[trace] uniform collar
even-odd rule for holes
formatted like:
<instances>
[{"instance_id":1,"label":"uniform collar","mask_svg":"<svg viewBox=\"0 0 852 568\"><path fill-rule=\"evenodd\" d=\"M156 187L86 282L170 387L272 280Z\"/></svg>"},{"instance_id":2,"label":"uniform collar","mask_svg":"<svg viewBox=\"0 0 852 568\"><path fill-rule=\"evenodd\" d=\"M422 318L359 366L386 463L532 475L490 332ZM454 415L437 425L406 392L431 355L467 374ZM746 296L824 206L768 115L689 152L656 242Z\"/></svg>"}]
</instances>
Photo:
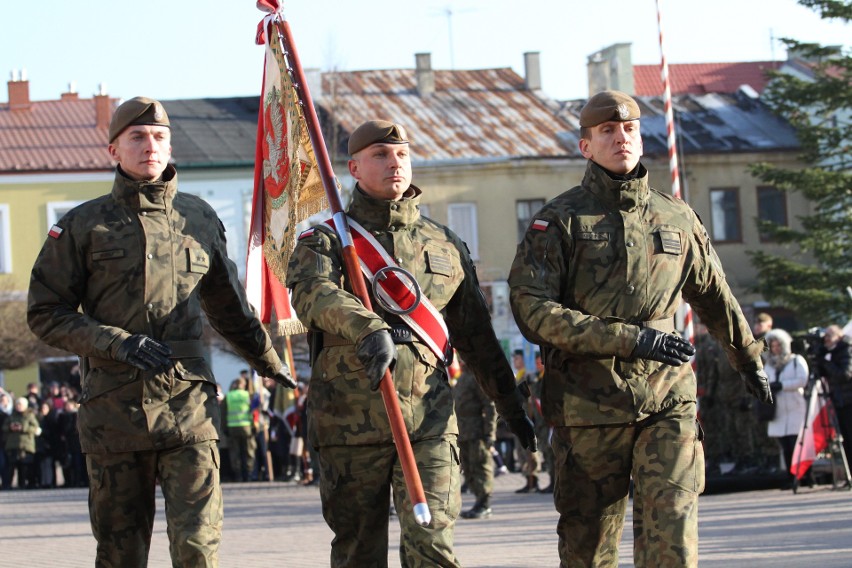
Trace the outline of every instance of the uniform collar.
<instances>
[{"instance_id":1,"label":"uniform collar","mask_svg":"<svg viewBox=\"0 0 852 568\"><path fill-rule=\"evenodd\" d=\"M368 195L356 184L351 203L348 210L349 214L368 230L395 230L411 224L417 220L420 215L418 207L422 190L411 184L408 189L400 200L395 201L379 200Z\"/></svg>"},{"instance_id":2,"label":"uniform collar","mask_svg":"<svg viewBox=\"0 0 852 568\"><path fill-rule=\"evenodd\" d=\"M143 210L164 210L169 207L177 191L177 175L174 166L170 164L164 171L160 179L155 181L139 181L133 180L126 176L119 166L117 167L112 194L116 200L134 209Z\"/></svg>"},{"instance_id":3,"label":"uniform collar","mask_svg":"<svg viewBox=\"0 0 852 568\"><path fill-rule=\"evenodd\" d=\"M629 212L647 203L650 193L650 189L648 185L648 171L640 162L638 173L634 179L626 180L619 180L612 178L605 169L590 160L588 163L582 184L583 188L591 193L608 207Z\"/></svg>"}]
</instances>

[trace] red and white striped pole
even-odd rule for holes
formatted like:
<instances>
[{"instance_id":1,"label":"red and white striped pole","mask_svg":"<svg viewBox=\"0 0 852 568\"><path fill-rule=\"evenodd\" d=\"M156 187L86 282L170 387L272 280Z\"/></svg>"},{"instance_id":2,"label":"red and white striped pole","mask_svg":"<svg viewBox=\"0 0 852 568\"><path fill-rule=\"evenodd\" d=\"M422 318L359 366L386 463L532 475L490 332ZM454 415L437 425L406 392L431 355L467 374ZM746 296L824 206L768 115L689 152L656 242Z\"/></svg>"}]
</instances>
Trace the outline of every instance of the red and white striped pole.
<instances>
[{"instance_id":1,"label":"red and white striped pole","mask_svg":"<svg viewBox=\"0 0 852 568\"><path fill-rule=\"evenodd\" d=\"M660 50L661 54L661 79L663 84L665 112L667 133L667 141L671 179L672 193L674 197L685 200L685 196L681 192L675 129L669 71L664 46L664 37L661 10L662 0L656 0ZM691 306L683 301L680 311L682 322L682 328L685 336L690 342L694 342L694 330Z\"/></svg>"}]
</instances>

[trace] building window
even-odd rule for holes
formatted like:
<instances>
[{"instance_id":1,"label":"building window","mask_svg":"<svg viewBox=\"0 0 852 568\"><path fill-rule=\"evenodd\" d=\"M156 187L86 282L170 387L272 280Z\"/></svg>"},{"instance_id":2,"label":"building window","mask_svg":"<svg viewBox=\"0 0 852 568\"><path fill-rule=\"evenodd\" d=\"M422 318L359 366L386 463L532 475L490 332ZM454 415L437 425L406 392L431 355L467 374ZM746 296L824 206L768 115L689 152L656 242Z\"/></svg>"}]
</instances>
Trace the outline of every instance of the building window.
<instances>
[{"instance_id":1,"label":"building window","mask_svg":"<svg viewBox=\"0 0 852 568\"><path fill-rule=\"evenodd\" d=\"M516 203L516 210L518 233L518 242L520 242L523 238L527 228L532 219L533 215L539 211L543 206L545 202L544 199L532 199L530 200L518 200Z\"/></svg>"},{"instance_id":2,"label":"building window","mask_svg":"<svg viewBox=\"0 0 852 568\"><path fill-rule=\"evenodd\" d=\"M761 221L769 221L780 226L788 226L786 198L785 193L774 187L768 186L757 187L758 207L758 219ZM773 240L767 233L760 232L760 240L764 242Z\"/></svg>"},{"instance_id":3,"label":"building window","mask_svg":"<svg viewBox=\"0 0 852 568\"><path fill-rule=\"evenodd\" d=\"M0 273L12 273L11 250L11 221L9 213L9 206L6 204L0 204Z\"/></svg>"},{"instance_id":4,"label":"building window","mask_svg":"<svg viewBox=\"0 0 852 568\"><path fill-rule=\"evenodd\" d=\"M741 233L739 198L738 188L711 188L710 193L711 209L712 237L714 242L741 242L742 238Z\"/></svg>"},{"instance_id":5,"label":"building window","mask_svg":"<svg viewBox=\"0 0 852 568\"><path fill-rule=\"evenodd\" d=\"M48 229L58 222L65 214L73 208L84 202L82 201L63 201L59 202L51 202L47 204L47 227Z\"/></svg>"},{"instance_id":6,"label":"building window","mask_svg":"<svg viewBox=\"0 0 852 568\"><path fill-rule=\"evenodd\" d=\"M453 231L467 244L472 260L479 261L478 243L477 212L475 203L452 203L448 205L448 226Z\"/></svg>"},{"instance_id":7,"label":"building window","mask_svg":"<svg viewBox=\"0 0 852 568\"><path fill-rule=\"evenodd\" d=\"M432 218L431 217L431 209L429 204L421 204L418 206L421 216Z\"/></svg>"}]
</instances>

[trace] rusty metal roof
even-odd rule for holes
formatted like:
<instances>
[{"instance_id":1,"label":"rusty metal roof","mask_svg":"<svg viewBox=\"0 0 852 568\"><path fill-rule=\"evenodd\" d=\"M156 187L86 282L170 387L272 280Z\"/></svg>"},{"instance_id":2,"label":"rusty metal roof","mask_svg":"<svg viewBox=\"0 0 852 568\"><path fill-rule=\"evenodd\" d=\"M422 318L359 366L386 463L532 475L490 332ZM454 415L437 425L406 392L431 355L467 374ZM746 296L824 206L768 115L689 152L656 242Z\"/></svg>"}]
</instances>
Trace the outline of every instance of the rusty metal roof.
<instances>
[{"instance_id":1,"label":"rusty metal roof","mask_svg":"<svg viewBox=\"0 0 852 568\"><path fill-rule=\"evenodd\" d=\"M523 79L509 68L478 70L434 71L435 91L423 97L417 92L415 69L323 73L323 93L313 95L323 118L332 117L345 143L349 133L364 121L380 116L402 123L409 133L416 162L469 161L577 156L577 151L560 141L571 125L557 116L558 105L538 92L526 89ZM31 101L27 110L11 110L8 103L0 104L0 173L112 170L113 166L107 151L107 130L96 128L94 100L71 97L65 100ZM173 160L181 167L212 167L245 166L254 162L258 96L211 99L162 100L172 123Z\"/></svg>"},{"instance_id":2,"label":"rusty metal roof","mask_svg":"<svg viewBox=\"0 0 852 568\"><path fill-rule=\"evenodd\" d=\"M11 110L9 103L0 103L0 173L80 171L95 171L110 170L114 167L107 151L107 130L96 128L96 113L94 99L74 99L67 100L37 101L30 102L28 110Z\"/></svg>"},{"instance_id":3,"label":"rusty metal roof","mask_svg":"<svg viewBox=\"0 0 852 568\"><path fill-rule=\"evenodd\" d=\"M479 70L433 70L435 89L431 94L421 96L417 89L416 71L412 69L378 70L324 73L322 95L313 97L325 112L333 115L343 134L343 148L346 136L364 121L381 118L400 123L405 127L412 144L413 156L417 162L472 161L517 158L543 158L577 156L579 152L561 143L561 134L572 126L557 116L558 109L553 102L535 91L527 90L523 79L509 68Z\"/></svg>"}]
</instances>

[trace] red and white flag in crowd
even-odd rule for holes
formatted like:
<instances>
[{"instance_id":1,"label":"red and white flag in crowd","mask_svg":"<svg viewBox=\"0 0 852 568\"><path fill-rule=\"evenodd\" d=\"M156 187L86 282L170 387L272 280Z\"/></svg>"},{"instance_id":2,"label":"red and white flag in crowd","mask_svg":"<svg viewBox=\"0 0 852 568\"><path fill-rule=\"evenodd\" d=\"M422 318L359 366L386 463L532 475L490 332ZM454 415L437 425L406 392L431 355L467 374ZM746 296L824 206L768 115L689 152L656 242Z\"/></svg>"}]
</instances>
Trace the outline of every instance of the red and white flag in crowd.
<instances>
[{"instance_id":1,"label":"red and white flag in crowd","mask_svg":"<svg viewBox=\"0 0 852 568\"><path fill-rule=\"evenodd\" d=\"M807 419L799 434L790 467L790 471L798 480L804 476L819 454L825 450L835 435L830 418L831 407L825 401L821 381L817 381L811 391L808 406Z\"/></svg>"},{"instance_id":2,"label":"red and white flag in crowd","mask_svg":"<svg viewBox=\"0 0 852 568\"><path fill-rule=\"evenodd\" d=\"M295 244L297 223L328 207L302 112L288 69L287 61L275 20L281 17L278 2L274 0L261 0L256 6L268 14L258 26L256 42L266 46L262 93L260 103L256 148L254 187L247 258L246 288L249 301L258 309L263 323L270 323L273 310L279 332L287 335L305 331L290 307L288 292L284 286L287 265Z\"/></svg>"}]
</instances>

